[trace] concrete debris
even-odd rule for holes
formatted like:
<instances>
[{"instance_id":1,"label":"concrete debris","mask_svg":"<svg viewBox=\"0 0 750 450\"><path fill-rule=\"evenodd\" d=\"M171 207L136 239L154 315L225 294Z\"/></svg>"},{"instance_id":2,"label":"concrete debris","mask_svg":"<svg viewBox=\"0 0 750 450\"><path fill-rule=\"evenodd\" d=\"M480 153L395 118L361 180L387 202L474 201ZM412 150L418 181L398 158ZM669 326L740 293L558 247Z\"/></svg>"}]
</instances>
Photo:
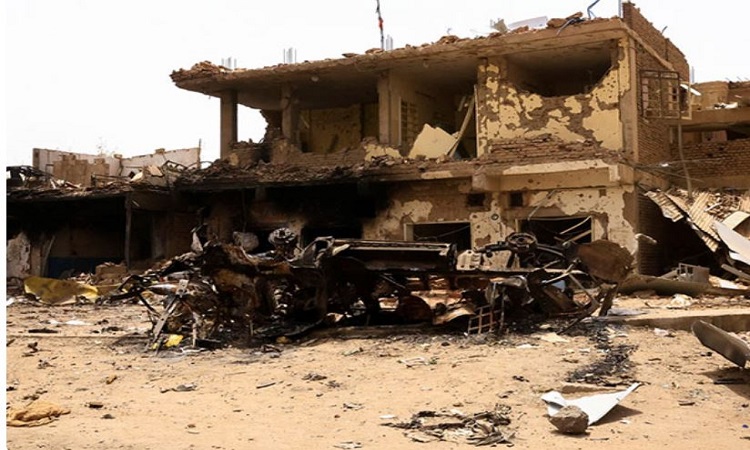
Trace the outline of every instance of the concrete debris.
<instances>
[{"instance_id":1,"label":"concrete debris","mask_svg":"<svg viewBox=\"0 0 750 450\"><path fill-rule=\"evenodd\" d=\"M568 434L581 434L585 432L589 424L589 416L580 407L573 405L568 405L560 409L556 414L549 416L549 420L560 432Z\"/></svg>"},{"instance_id":2,"label":"concrete debris","mask_svg":"<svg viewBox=\"0 0 750 450\"><path fill-rule=\"evenodd\" d=\"M409 153L409 158L417 159L418 157L433 158L437 158L448 154L455 144L457 139L455 134L450 134L438 127L433 127L426 123L416 139Z\"/></svg>"}]
</instances>

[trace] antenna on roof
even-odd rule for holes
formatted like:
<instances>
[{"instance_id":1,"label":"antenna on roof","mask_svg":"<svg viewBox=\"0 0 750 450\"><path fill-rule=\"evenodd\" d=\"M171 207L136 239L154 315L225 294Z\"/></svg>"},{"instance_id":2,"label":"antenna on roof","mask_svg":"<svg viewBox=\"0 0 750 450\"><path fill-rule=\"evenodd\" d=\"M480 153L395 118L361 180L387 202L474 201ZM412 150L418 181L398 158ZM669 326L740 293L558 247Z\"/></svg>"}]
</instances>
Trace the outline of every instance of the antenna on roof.
<instances>
[{"instance_id":1,"label":"antenna on roof","mask_svg":"<svg viewBox=\"0 0 750 450\"><path fill-rule=\"evenodd\" d=\"M283 63L286 64L295 64L297 61L297 52L295 48L291 47L283 50Z\"/></svg>"},{"instance_id":2,"label":"antenna on roof","mask_svg":"<svg viewBox=\"0 0 750 450\"><path fill-rule=\"evenodd\" d=\"M380 0L376 0L377 5L376 10L376 12L378 16L378 24L380 32L381 51L386 49L384 39L384 26L383 28L384 22L381 13Z\"/></svg>"},{"instance_id":3,"label":"antenna on roof","mask_svg":"<svg viewBox=\"0 0 750 450\"><path fill-rule=\"evenodd\" d=\"M228 69L233 70L236 68L236 58L230 57L226 58L222 58L221 61L221 66L222 66Z\"/></svg>"}]
</instances>

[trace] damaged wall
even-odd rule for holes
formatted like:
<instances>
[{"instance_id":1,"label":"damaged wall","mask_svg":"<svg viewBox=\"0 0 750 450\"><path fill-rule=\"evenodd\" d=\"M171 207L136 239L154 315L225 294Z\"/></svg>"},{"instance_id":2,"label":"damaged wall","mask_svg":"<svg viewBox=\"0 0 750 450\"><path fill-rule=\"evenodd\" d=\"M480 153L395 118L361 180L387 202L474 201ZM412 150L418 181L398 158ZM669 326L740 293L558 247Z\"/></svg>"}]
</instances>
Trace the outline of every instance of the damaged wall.
<instances>
[{"instance_id":1,"label":"damaged wall","mask_svg":"<svg viewBox=\"0 0 750 450\"><path fill-rule=\"evenodd\" d=\"M6 246L6 277L9 278L15 277L23 279L31 274L31 243L27 235L23 231L13 238L8 240Z\"/></svg>"},{"instance_id":2,"label":"damaged wall","mask_svg":"<svg viewBox=\"0 0 750 450\"><path fill-rule=\"evenodd\" d=\"M449 133L456 130L455 111L453 94L431 88L410 77L391 71L381 81L378 86L380 102L382 127L380 139L382 143L387 143L394 147L401 147L404 151L410 148L425 123L442 128ZM387 127L388 132L386 137L382 128Z\"/></svg>"},{"instance_id":3,"label":"damaged wall","mask_svg":"<svg viewBox=\"0 0 750 450\"><path fill-rule=\"evenodd\" d=\"M481 202L471 201L471 180L440 180L392 184L387 191L388 203L386 208L379 211L375 218L363 222L363 235L364 239L389 240L405 240L405 225L410 224L429 223L470 222L470 231L472 246L476 247L501 240L504 235L498 220L499 194L478 194L483 196Z\"/></svg>"},{"instance_id":4,"label":"damaged wall","mask_svg":"<svg viewBox=\"0 0 750 450\"><path fill-rule=\"evenodd\" d=\"M635 226L637 222L634 190L632 186L617 187L528 192L524 193L524 207L508 208L502 215L503 220L509 231L519 231L517 222L532 217L579 217L592 216L593 231L592 240L601 239L608 239L621 245L633 253L635 249Z\"/></svg>"},{"instance_id":5,"label":"damaged wall","mask_svg":"<svg viewBox=\"0 0 750 450\"><path fill-rule=\"evenodd\" d=\"M51 174L56 178L85 186L91 186L91 175L120 176L128 176L131 172L136 173L148 165L160 166L169 161L184 165L194 167L200 163L200 148L194 148L171 150L157 149L153 154L130 157L124 157L120 155L110 155L102 154L96 155L35 148L33 152L33 167Z\"/></svg>"},{"instance_id":6,"label":"damaged wall","mask_svg":"<svg viewBox=\"0 0 750 450\"><path fill-rule=\"evenodd\" d=\"M597 142L605 149L623 150L623 134L619 107L621 98L630 88L629 60L618 56L624 52L619 46L613 51L617 56L611 59L616 62L588 92L572 95L547 97L520 89L508 78L514 74L513 63L506 58L494 58L479 66L479 87L477 92L478 142L478 155L487 152L496 140L531 138L544 134L551 134L567 142L591 140Z\"/></svg>"},{"instance_id":7,"label":"damaged wall","mask_svg":"<svg viewBox=\"0 0 750 450\"><path fill-rule=\"evenodd\" d=\"M624 246L631 251L635 250L635 231L636 217L635 194L632 186L548 191L528 191L523 193L525 205L516 207L510 206L507 194L486 193L482 204L470 203L471 185L470 180L451 180L447 181L426 181L393 185L388 189L389 202L387 208L380 211L374 219L364 222L363 237L367 239L403 240L405 235L405 225L415 223L470 222L472 247L477 247L502 240L509 234L519 230L520 221L526 219L534 211L534 217L583 217L591 215L593 220L593 239L608 239Z\"/></svg>"},{"instance_id":8,"label":"damaged wall","mask_svg":"<svg viewBox=\"0 0 750 450\"><path fill-rule=\"evenodd\" d=\"M300 111L300 146L303 151L317 153L330 153L339 151L343 149L357 149L360 145L360 141L365 137L376 137L378 133L378 104L355 104L348 107L342 108L304 110Z\"/></svg>"},{"instance_id":9,"label":"damaged wall","mask_svg":"<svg viewBox=\"0 0 750 450\"><path fill-rule=\"evenodd\" d=\"M376 216L376 212L384 207L382 188L377 186L347 184L337 185L275 188L271 187L255 190L235 191L217 195L208 195L197 201L211 206L205 219L209 238L215 238L223 242L231 242L233 231L255 232L262 241L273 230L282 227L287 227L304 238L315 237L310 234L322 233L339 237L362 237L362 223Z\"/></svg>"},{"instance_id":10,"label":"damaged wall","mask_svg":"<svg viewBox=\"0 0 750 450\"><path fill-rule=\"evenodd\" d=\"M652 164L670 160L670 125L666 119L645 117L643 101L640 100L642 95L644 80L639 78L638 85L639 99L637 103L638 124L637 129L638 140L637 153L634 159L642 164ZM636 47L636 70L639 75L644 71L662 71L667 70L659 61L641 46Z\"/></svg>"},{"instance_id":11,"label":"damaged wall","mask_svg":"<svg viewBox=\"0 0 750 450\"><path fill-rule=\"evenodd\" d=\"M683 152L688 165L689 172L693 178L694 186L699 187L750 189L750 143L750 139L738 139L728 141L706 142L683 145ZM679 161L679 151L673 146L671 156L671 161ZM685 186L685 177L678 176L671 181L675 184Z\"/></svg>"},{"instance_id":12,"label":"damaged wall","mask_svg":"<svg viewBox=\"0 0 750 450\"><path fill-rule=\"evenodd\" d=\"M626 24L648 45L661 57L672 64L682 80L690 80L690 73L689 66L683 53L642 15L640 11L633 3L627 2L622 2L622 17Z\"/></svg>"}]
</instances>

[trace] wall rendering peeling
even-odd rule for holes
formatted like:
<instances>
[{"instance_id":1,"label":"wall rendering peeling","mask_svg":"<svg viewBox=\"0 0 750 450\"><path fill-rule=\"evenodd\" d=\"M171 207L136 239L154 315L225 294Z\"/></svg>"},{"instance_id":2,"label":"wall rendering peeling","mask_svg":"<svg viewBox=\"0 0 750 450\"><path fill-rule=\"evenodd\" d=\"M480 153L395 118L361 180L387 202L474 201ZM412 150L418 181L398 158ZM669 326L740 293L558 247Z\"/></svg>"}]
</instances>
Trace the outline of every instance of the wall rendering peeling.
<instances>
[{"instance_id":1,"label":"wall rendering peeling","mask_svg":"<svg viewBox=\"0 0 750 450\"><path fill-rule=\"evenodd\" d=\"M635 229L632 221L627 219L628 204L628 198L634 194L634 189L631 185L622 187L609 187L605 189L587 189L559 190L551 194L547 191L529 192L528 204L534 207L541 205L537 213L555 216L579 216L591 214L594 219L593 239L600 239L604 238L620 244L632 252L636 250ZM514 217L520 219L526 217ZM548 212L544 210L548 207Z\"/></svg>"},{"instance_id":2,"label":"wall rendering peeling","mask_svg":"<svg viewBox=\"0 0 750 450\"><path fill-rule=\"evenodd\" d=\"M494 59L480 65L478 71L478 155L484 154L493 141L505 139L530 138L549 133L567 142L582 141L588 139L596 141L606 150L623 150L623 134L619 108L621 100L630 88L629 59L620 57L625 51L627 41L618 44L616 62L598 83L587 93L564 96L548 97L518 89L508 78L506 69L508 62L501 59Z\"/></svg>"}]
</instances>

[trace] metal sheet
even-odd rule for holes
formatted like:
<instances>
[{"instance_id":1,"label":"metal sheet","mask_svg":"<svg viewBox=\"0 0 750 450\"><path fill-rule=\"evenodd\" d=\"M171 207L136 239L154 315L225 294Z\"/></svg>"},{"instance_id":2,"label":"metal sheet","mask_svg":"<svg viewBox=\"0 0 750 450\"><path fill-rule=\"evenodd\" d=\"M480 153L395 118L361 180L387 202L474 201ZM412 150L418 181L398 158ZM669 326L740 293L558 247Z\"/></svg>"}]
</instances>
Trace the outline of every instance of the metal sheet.
<instances>
[{"instance_id":1,"label":"metal sheet","mask_svg":"<svg viewBox=\"0 0 750 450\"><path fill-rule=\"evenodd\" d=\"M692 330L695 335L703 345L715 351L723 356L727 359L740 367L744 368L747 361L750 357L750 348L747 343L723 330L711 324L698 320L692 324Z\"/></svg>"},{"instance_id":2,"label":"metal sheet","mask_svg":"<svg viewBox=\"0 0 750 450\"><path fill-rule=\"evenodd\" d=\"M684 218L685 216L666 194L660 191L652 191L646 193L646 196L659 206L664 216L674 222L676 222Z\"/></svg>"},{"instance_id":3,"label":"metal sheet","mask_svg":"<svg viewBox=\"0 0 750 450\"><path fill-rule=\"evenodd\" d=\"M639 387L641 383L634 383L625 390L613 393L593 395L571 400L567 400L558 391L552 391L547 393L541 397L548 407L548 415L553 416L566 406L570 405L577 406L587 414L590 426L602 418L627 396Z\"/></svg>"}]
</instances>

